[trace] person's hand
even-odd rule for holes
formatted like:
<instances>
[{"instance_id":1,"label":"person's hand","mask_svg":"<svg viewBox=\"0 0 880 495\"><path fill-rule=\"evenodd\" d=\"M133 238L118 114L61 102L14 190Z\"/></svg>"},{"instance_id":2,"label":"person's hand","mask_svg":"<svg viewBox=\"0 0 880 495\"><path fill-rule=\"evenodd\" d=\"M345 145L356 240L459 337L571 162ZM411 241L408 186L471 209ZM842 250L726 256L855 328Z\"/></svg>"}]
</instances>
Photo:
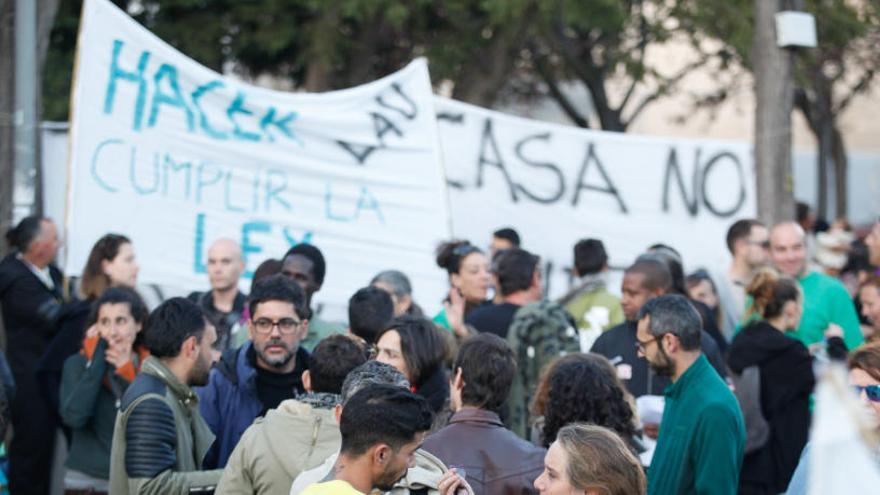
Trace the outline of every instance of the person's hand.
<instances>
[{"instance_id":1,"label":"person's hand","mask_svg":"<svg viewBox=\"0 0 880 495\"><path fill-rule=\"evenodd\" d=\"M830 323L826 329L825 328L824 334L826 338L838 337L843 338L844 334L842 327L834 323Z\"/></svg>"},{"instance_id":2,"label":"person's hand","mask_svg":"<svg viewBox=\"0 0 880 495\"><path fill-rule=\"evenodd\" d=\"M105 352L105 358L107 362L111 364L117 369L119 369L132 360L132 356L133 352L130 345L126 346L110 345Z\"/></svg>"},{"instance_id":3,"label":"person's hand","mask_svg":"<svg viewBox=\"0 0 880 495\"><path fill-rule=\"evenodd\" d=\"M457 288L454 287L450 289L448 301L444 302L444 307L447 319L451 328L457 337L461 338L465 338L468 334L464 324L465 298Z\"/></svg>"},{"instance_id":4,"label":"person's hand","mask_svg":"<svg viewBox=\"0 0 880 495\"><path fill-rule=\"evenodd\" d=\"M438 485L438 490L441 495L461 495L466 494L470 491L470 487L464 478L459 475L456 468L453 468L446 471L440 479Z\"/></svg>"},{"instance_id":5,"label":"person's hand","mask_svg":"<svg viewBox=\"0 0 880 495\"><path fill-rule=\"evenodd\" d=\"M660 425L656 424L643 424L643 430L644 434L650 438L655 440L658 438Z\"/></svg>"}]
</instances>

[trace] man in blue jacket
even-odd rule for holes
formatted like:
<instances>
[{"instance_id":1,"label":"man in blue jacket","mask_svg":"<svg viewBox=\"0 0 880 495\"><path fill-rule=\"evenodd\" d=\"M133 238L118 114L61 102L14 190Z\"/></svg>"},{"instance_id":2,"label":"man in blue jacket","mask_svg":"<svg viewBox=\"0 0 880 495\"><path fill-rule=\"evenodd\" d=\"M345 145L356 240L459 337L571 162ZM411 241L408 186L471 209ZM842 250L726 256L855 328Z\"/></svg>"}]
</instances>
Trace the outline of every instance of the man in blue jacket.
<instances>
[{"instance_id":1,"label":"man in blue jacket","mask_svg":"<svg viewBox=\"0 0 880 495\"><path fill-rule=\"evenodd\" d=\"M305 294L297 283L282 275L275 275L258 282L250 296L249 305L251 318L248 322L248 332L250 340L237 349L227 351L211 372L208 385L198 390L200 401L200 412L217 438L205 461L206 468L223 468L244 431L253 423L254 419L277 407L283 400L290 399L303 392L302 374L308 367L308 352L299 345L308 330L308 309Z\"/></svg>"}]
</instances>

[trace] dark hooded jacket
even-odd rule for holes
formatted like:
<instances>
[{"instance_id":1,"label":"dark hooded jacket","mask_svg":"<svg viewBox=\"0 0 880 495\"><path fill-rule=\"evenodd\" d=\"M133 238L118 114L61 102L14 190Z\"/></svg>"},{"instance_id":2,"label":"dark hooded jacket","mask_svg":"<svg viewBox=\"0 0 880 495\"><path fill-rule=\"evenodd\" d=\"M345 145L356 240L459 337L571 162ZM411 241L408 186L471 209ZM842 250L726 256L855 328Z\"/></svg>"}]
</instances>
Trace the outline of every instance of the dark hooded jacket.
<instances>
[{"instance_id":1,"label":"dark hooded jacket","mask_svg":"<svg viewBox=\"0 0 880 495\"><path fill-rule=\"evenodd\" d=\"M238 349L230 349L223 354L221 359L210 372L208 385L194 389L200 398L199 407L200 413L216 437L216 441L206 456L204 464L207 469L224 468L229 457L246 429L253 423L255 419L265 413L266 408L259 398L257 387L257 370L253 361L252 344L249 340ZM308 365L309 353L299 346L296 353L296 368L292 373L299 377ZM300 381L295 390L290 390L290 398L304 391Z\"/></svg>"},{"instance_id":2,"label":"dark hooded jacket","mask_svg":"<svg viewBox=\"0 0 880 495\"><path fill-rule=\"evenodd\" d=\"M16 253L10 253L0 263L0 302L2 302L3 318L7 339L7 355L12 372L17 375L31 375L34 371L36 362L42 356L55 332L58 319L62 315L63 301L63 278L61 272L53 265L49 265L49 272L55 287L50 289L35 276L23 261L18 258Z\"/></svg>"},{"instance_id":3,"label":"dark hooded jacket","mask_svg":"<svg viewBox=\"0 0 880 495\"><path fill-rule=\"evenodd\" d=\"M801 452L807 441L810 423L809 399L815 383L811 357L807 349L800 341L788 337L765 321L755 321L747 326L733 339L729 351L728 363L732 372L739 374L747 367L758 366L760 373L760 404L763 415L770 427L769 437L765 445L745 456L740 478L740 494L784 492L797 465Z\"/></svg>"}]
</instances>

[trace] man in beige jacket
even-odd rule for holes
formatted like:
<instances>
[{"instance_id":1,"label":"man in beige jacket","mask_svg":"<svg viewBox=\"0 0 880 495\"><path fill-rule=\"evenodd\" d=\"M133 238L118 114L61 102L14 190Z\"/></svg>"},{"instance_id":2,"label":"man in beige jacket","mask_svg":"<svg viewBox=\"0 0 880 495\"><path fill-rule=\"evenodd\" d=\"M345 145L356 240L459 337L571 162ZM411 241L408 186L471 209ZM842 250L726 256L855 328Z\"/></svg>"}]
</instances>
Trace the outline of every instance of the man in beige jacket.
<instances>
[{"instance_id":1,"label":"man in beige jacket","mask_svg":"<svg viewBox=\"0 0 880 495\"><path fill-rule=\"evenodd\" d=\"M350 371L366 362L367 352L360 343L345 335L332 335L321 341L310 356L308 370L304 371L302 381L307 393L282 402L277 409L270 410L264 418L259 418L245 431L230 457L216 491L217 494L287 494L292 482L300 472L317 466L340 448L341 437L336 417L343 383Z\"/></svg>"}]
</instances>

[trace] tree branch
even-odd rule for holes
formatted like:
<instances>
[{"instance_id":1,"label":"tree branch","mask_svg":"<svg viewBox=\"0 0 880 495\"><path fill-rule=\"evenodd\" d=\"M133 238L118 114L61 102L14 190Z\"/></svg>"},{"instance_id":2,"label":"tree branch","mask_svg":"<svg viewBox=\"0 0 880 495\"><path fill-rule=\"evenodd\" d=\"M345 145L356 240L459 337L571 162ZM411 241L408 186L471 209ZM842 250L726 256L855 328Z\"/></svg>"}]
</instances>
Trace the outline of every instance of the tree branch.
<instances>
[{"instance_id":1,"label":"tree branch","mask_svg":"<svg viewBox=\"0 0 880 495\"><path fill-rule=\"evenodd\" d=\"M577 126L584 128L590 128L589 121L582 115L578 111L571 102L569 98L563 93L551 71L547 65L544 56L533 52L535 59L535 65L538 72L541 77L547 85L550 93L566 114Z\"/></svg>"},{"instance_id":2,"label":"tree branch","mask_svg":"<svg viewBox=\"0 0 880 495\"><path fill-rule=\"evenodd\" d=\"M836 115L845 110L855 97L868 89L874 77L875 73L875 69L867 69L863 75L857 83L850 87L845 96L832 110L832 114Z\"/></svg>"},{"instance_id":3,"label":"tree branch","mask_svg":"<svg viewBox=\"0 0 880 495\"><path fill-rule=\"evenodd\" d=\"M702 55L699 59L688 64L673 76L663 80L657 90L643 99L635 108L625 122L623 126L627 127L632 124L645 108L651 103L660 97L665 95L686 76L694 70L704 65L710 56ZM624 109L621 105L619 110L621 114Z\"/></svg>"},{"instance_id":4,"label":"tree branch","mask_svg":"<svg viewBox=\"0 0 880 495\"><path fill-rule=\"evenodd\" d=\"M645 53L648 42L648 36L647 21L643 15L640 15L640 27L639 25L640 40L638 44L638 61L639 65L644 66ZM634 93L639 81L639 80L634 77L617 111L621 111L626 107Z\"/></svg>"}]
</instances>

